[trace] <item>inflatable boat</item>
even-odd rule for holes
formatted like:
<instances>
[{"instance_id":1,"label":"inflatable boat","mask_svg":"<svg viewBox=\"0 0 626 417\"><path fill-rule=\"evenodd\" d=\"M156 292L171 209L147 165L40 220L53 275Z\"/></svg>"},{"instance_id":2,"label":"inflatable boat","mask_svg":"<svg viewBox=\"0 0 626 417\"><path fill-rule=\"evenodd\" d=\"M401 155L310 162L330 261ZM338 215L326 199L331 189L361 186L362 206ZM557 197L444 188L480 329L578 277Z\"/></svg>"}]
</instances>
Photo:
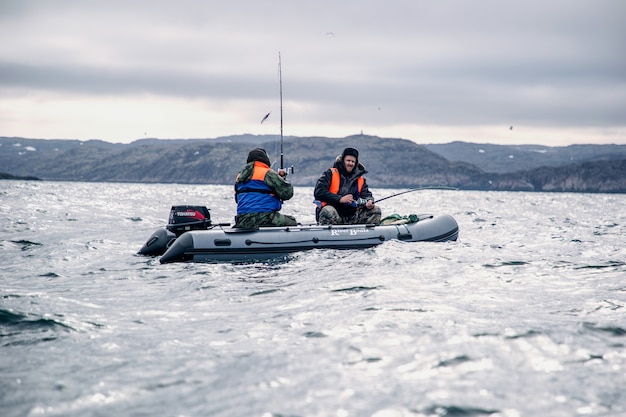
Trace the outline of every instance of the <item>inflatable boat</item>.
<instances>
[{"instance_id":1,"label":"inflatable boat","mask_svg":"<svg viewBox=\"0 0 626 417\"><path fill-rule=\"evenodd\" d=\"M330 249L356 249L369 248L393 239L409 242L440 242L457 240L459 230L458 225L454 218L448 215L414 215L389 219L389 224L374 225L370 224L354 225L321 225L315 224L284 227L262 227L254 229L244 229L231 227L229 223L211 224L209 210L201 206L173 206L170 212L170 220L167 226L156 230L139 251L141 255L160 256L160 263L185 262L237 262L260 261L284 258L295 252L321 248Z\"/></svg>"}]
</instances>

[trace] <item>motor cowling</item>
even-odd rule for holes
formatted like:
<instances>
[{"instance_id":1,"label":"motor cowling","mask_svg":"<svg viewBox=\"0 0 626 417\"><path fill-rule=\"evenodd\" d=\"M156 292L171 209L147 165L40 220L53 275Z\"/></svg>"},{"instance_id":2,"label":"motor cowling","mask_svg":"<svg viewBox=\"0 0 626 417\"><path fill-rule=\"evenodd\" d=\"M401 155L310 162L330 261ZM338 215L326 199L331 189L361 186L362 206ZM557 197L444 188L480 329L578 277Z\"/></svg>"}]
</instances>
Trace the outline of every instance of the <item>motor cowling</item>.
<instances>
[{"instance_id":1,"label":"motor cowling","mask_svg":"<svg viewBox=\"0 0 626 417\"><path fill-rule=\"evenodd\" d=\"M209 209L204 206L181 205L171 207L167 229L178 236L185 232L192 230L207 230L211 225L211 221Z\"/></svg>"}]
</instances>

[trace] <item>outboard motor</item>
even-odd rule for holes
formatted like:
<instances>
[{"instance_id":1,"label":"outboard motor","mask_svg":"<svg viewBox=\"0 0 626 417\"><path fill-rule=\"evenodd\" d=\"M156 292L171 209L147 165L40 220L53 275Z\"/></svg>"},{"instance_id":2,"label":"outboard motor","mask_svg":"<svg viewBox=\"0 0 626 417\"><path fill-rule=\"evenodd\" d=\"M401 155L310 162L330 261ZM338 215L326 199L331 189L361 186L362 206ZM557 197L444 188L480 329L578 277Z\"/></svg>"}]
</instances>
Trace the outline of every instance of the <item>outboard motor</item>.
<instances>
[{"instance_id":1,"label":"outboard motor","mask_svg":"<svg viewBox=\"0 0 626 417\"><path fill-rule=\"evenodd\" d=\"M211 223L209 209L204 206L196 206L185 205L181 206L172 206L169 217L169 223L166 228L177 236L189 230L207 230Z\"/></svg>"},{"instance_id":2,"label":"outboard motor","mask_svg":"<svg viewBox=\"0 0 626 417\"><path fill-rule=\"evenodd\" d=\"M168 226L159 228L155 231L141 248L139 254L150 256L159 256L165 253L165 252L177 237L190 230L206 230L212 226L210 216L209 209L204 206L197 206L184 205L180 206L172 206L170 212Z\"/></svg>"}]
</instances>

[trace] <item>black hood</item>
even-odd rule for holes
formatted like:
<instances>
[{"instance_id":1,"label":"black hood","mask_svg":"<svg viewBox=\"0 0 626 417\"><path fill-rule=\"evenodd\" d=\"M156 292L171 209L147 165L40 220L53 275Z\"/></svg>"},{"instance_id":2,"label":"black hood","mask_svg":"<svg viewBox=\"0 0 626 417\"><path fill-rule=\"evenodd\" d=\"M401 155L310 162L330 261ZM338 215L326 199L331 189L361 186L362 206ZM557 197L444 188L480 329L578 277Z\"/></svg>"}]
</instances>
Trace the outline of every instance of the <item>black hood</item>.
<instances>
[{"instance_id":1,"label":"black hood","mask_svg":"<svg viewBox=\"0 0 626 417\"><path fill-rule=\"evenodd\" d=\"M338 155L335 160L334 167L338 169L341 174L345 176L352 175L362 175L366 173L367 173L367 171L364 166L361 162L357 162L357 164L352 174L348 174L345 168L345 166L343 162L343 157L342 155Z\"/></svg>"}]
</instances>

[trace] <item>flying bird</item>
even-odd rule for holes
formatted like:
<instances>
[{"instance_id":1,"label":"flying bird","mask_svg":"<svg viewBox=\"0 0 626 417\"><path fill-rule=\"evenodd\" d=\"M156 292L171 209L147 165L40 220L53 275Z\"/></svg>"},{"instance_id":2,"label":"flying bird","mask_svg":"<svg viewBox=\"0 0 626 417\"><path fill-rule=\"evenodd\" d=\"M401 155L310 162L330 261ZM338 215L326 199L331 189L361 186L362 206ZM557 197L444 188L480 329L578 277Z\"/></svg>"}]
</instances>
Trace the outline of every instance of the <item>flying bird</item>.
<instances>
[{"instance_id":1,"label":"flying bird","mask_svg":"<svg viewBox=\"0 0 626 417\"><path fill-rule=\"evenodd\" d=\"M269 117L271 112L268 112L263 118L261 121L262 124L268 117Z\"/></svg>"}]
</instances>

